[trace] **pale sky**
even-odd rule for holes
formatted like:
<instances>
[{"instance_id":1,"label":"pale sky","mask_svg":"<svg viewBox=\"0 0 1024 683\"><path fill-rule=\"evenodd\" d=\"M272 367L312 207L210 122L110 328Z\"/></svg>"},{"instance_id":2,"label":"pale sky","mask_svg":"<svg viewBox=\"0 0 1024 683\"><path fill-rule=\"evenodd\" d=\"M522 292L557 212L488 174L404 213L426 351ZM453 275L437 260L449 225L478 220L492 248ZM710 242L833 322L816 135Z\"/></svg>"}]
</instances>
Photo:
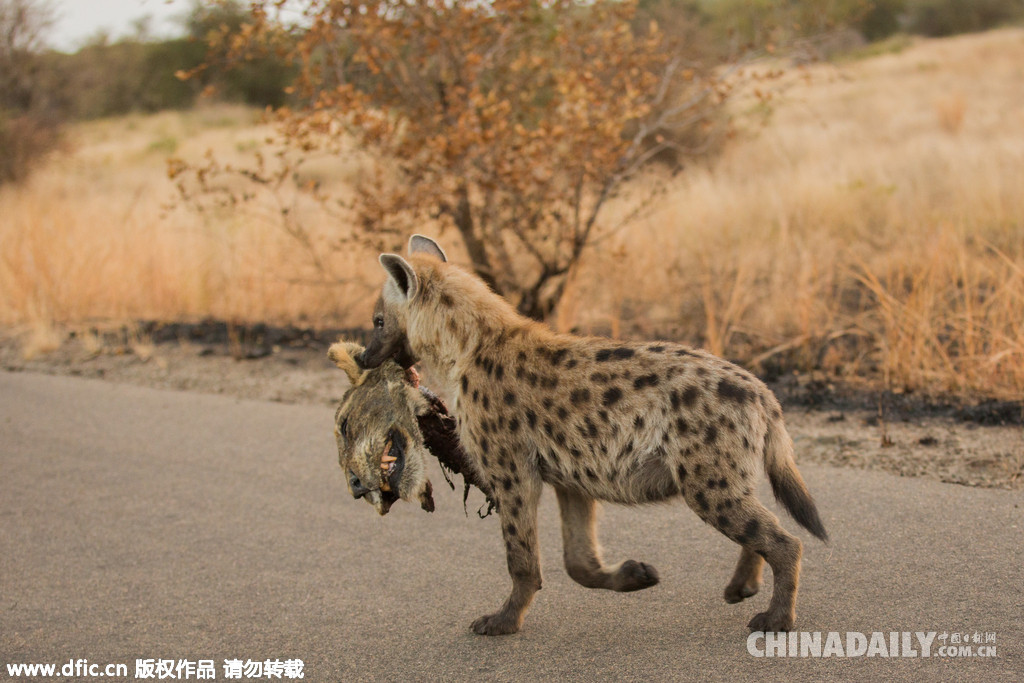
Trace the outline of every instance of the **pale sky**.
<instances>
[{"instance_id":1,"label":"pale sky","mask_svg":"<svg viewBox=\"0 0 1024 683\"><path fill-rule=\"evenodd\" d=\"M149 26L152 37L166 37L183 34L183 30L177 19L187 14L192 4L190 0L50 0L57 21L49 33L47 43L53 48L69 52L75 51L100 30L107 30L113 40L133 33L133 21L148 14L152 18Z\"/></svg>"}]
</instances>

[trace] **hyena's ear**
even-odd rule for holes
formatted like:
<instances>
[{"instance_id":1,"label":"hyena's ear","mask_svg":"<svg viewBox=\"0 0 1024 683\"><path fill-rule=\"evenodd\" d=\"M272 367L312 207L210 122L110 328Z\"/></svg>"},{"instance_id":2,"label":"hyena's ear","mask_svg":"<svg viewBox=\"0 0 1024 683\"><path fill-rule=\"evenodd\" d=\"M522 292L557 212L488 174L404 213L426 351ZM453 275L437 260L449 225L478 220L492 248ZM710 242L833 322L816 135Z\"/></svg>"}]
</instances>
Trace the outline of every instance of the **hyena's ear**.
<instances>
[{"instance_id":1,"label":"hyena's ear","mask_svg":"<svg viewBox=\"0 0 1024 683\"><path fill-rule=\"evenodd\" d=\"M380 254L379 261L387 272L390 280L397 288L400 297L407 301L413 299L418 292L419 286L419 281L411 265L400 256L393 254Z\"/></svg>"},{"instance_id":2,"label":"hyena's ear","mask_svg":"<svg viewBox=\"0 0 1024 683\"><path fill-rule=\"evenodd\" d=\"M418 234L414 234L410 239L408 247L408 251L409 255L420 253L428 254L437 257L443 262L447 262L447 258L444 252L438 244L431 238Z\"/></svg>"},{"instance_id":3,"label":"hyena's ear","mask_svg":"<svg viewBox=\"0 0 1024 683\"><path fill-rule=\"evenodd\" d=\"M364 372L357 359L361 357L365 347L349 342L337 342L330 347L328 351L328 358L332 361L341 369L345 372L353 386L358 384Z\"/></svg>"}]
</instances>

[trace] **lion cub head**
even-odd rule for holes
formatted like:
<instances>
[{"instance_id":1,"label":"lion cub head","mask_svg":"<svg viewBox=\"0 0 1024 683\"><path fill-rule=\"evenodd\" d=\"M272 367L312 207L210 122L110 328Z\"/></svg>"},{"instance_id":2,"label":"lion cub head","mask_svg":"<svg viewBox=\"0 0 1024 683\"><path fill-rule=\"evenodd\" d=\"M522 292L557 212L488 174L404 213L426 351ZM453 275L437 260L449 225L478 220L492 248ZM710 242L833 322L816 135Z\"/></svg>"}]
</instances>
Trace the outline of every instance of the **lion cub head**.
<instances>
[{"instance_id":1,"label":"lion cub head","mask_svg":"<svg viewBox=\"0 0 1024 683\"><path fill-rule=\"evenodd\" d=\"M364 369L357 360L365 349L355 343L339 342L329 348L328 357L346 373L351 383L335 415L335 433L339 455L339 463L347 479L351 493L356 498L365 498L382 515L386 515L394 502L400 499L419 502L424 510L433 511L432 486L426 475L426 450L416 417L428 412L429 405L422 393L409 382L406 371L397 363L390 360L373 369Z\"/></svg>"}]
</instances>

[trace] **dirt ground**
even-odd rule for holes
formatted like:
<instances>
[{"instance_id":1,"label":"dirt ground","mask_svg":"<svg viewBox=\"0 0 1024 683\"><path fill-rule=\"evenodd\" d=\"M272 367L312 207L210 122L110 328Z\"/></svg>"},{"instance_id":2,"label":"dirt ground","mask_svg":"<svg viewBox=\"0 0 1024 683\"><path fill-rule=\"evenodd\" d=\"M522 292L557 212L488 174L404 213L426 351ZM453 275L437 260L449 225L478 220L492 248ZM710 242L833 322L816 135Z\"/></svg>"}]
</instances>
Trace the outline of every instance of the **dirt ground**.
<instances>
[{"instance_id":1,"label":"dirt ground","mask_svg":"<svg viewBox=\"0 0 1024 683\"><path fill-rule=\"evenodd\" d=\"M347 385L343 376L326 358L326 347L338 332L313 333L301 330L269 331L265 329L234 331L220 324L204 328L172 326L127 333L55 333L45 345L24 330L0 329L0 368L9 372L23 371L97 378L115 382L279 402L336 405ZM773 386L786 408L786 421L795 442L798 461L875 470L972 486L1021 490L1024 486L1024 416L1016 405L950 407L903 401L893 406L867 396L845 397L788 377Z\"/></svg>"}]
</instances>

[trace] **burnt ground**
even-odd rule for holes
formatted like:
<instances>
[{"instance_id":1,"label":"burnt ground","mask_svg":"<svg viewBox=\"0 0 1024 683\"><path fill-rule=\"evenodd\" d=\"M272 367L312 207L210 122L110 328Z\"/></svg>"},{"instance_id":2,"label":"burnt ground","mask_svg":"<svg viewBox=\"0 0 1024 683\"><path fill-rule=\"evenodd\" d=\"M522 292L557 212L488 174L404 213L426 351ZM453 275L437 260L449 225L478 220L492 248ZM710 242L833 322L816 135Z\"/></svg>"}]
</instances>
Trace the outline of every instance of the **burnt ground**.
<instances>
[{"instance_id":1,"label":"burnt ground","mask_svg":"<svg viewBox=\"0 0 1024 683\"><path fill-rule=\"evenodd\" d=\"M30 331L0 328L0 368L10 372L23 371L100 378L114 382L290 403L336 404L346 387L344 377L326 358L326 348L340 337L365 343L367 330L319 330L261 325L237 326L215 320L196 323L140 323L134 326L61 332L46 345L32 339ZM1024 489L1024 401L969 403L838 386L822 378L789 372L780 374L769 383L785 406L786 418L800 461L887 472L973 486L1010 489Z\"/></svg>"}]
</instances>

